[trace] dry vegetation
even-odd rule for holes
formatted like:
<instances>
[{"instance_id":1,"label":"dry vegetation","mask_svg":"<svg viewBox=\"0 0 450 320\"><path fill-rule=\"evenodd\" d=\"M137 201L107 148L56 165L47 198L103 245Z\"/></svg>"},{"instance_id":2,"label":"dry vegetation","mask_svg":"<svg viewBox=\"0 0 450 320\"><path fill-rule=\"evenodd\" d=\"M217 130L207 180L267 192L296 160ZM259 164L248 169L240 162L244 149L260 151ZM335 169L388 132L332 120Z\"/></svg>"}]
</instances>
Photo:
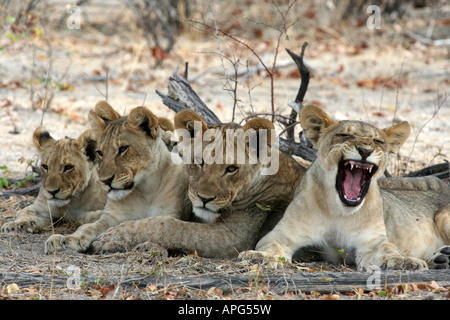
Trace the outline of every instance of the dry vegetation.
<instances>
[{"instance_id":1,"label":"dry vegetation","mask_svg":"<svg viewBox=\"0 0 450 320\"><path fill-rule=\"evenodd\" d=\"M2 144L0 155L0 178L17 189L33 185L33 180L25 181L27 177L36 176L32 169L36 164L36 154L31 145L31 133L42 121L56 138L77 136L87 125L87 113L98 100L107 99L112 106L125 114L131 107L143 104L159 115L173 117L173 112L163 105L155 90L166 92L168 79L176 69L184 71L185 62L189 63L188 79L199 96L223 121L241 121L256 112L279 119L290 114L289 102L294 100L299 84L299 73L285 49L299 53L303 42L309 42L304 58L313 75L304 101L315 103L337 118L361 119L379 126L388 126L392 121L407 120L412 124L412 134L401 151L388 169L394 176L442 162L450 156L450 109L447 89L450 81L449 45L438 41L448 37L450 27L450 7L445 1L427 2L425 7L408 6L401 16L382 14L380 30L367 29L365 9L344 19L347 1L298 1L291 6L283 1L267 1L237 0L229 2L189 1L189 16L183 15L175 32L175 42L170 52L164 52L164 39L157 45L136 20L136 13L127 1L90 0L80 6L82 28L73 30L67 28L69 0L35 1L35 6L26 12L28 1L0 1L0 75L0 137ZM325 263L295 263L275 272L258 265L252 266L233 261L206 259L193 255L164 258L141 252L100 256L92 256L69 252L48 256L43 254L43 243L52 232L44 229L40 234L27 235L17 234L0 234L0 299L322 299L446 299L450 297L448 281L404 281L404 274L372 291L359 284L337 287L332 276L351 272L357 274L352 266L332 266ZM14 216L18 209L30 203L33 196L0 197L0 224ZM69 266L77 266L81 272L81 287L75 291L67 288ZM293 277L300 274L315 276L328 286L314 284L309 287L297 287ZM74 232L69 226L57 226L56 233ZM198 280L199 285L190 285L185 279Z\"/></svg>"}]
</instances>

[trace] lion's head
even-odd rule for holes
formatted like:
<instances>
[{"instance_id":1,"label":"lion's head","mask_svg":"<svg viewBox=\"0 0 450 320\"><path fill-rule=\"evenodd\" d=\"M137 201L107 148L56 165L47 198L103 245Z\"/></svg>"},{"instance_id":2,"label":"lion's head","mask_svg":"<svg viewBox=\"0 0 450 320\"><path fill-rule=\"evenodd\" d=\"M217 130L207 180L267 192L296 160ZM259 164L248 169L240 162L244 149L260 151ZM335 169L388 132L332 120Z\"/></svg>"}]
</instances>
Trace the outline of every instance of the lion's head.
<instances>
[{"instance_id":1,"label":"lion's head","mask_svg":"<svg viewBox=\"0 0 450 320\"><path fill-rule=\"evenodd\" d=\"M55 140L43 126L36 129L33 135L33 141L40 155L40 163L42 191L50 203L60 207L68 204L73 196L77 195L86 188L95 169L94 164L96 144L92 131L87 131L80 135L79 139L65 139Z\"/></svg>"},{"instance_id":2,"label":"lion's head","mask_svg":"<svg viewBox=\"0 0 450 320\"><path fill-rule=\"evenodd\" d=\"M194 213L206 222L212 222L227 208L239 206L239 202L250 202L252 187L257 186L261 179L261 170L264 166L260 160L261 156L257 151L260 144L265 144L267 148L263 148L269 155L271 151L270 148L272 143L271 136L272 123L265 119L253 119L249 121L242 127L234 123L218 124L208 126L201 116L190 110L184 110L176 114L174 121L178 133L182 128L189 133L186 140L190 142L188 148L182 150L192 150L189 156L190 166L189 189L189 198L192 203ZM254 129L255 146L250 142L248 133L250 129ZM262 129L267 130L263 138L258 135ZM196 121L198 128L197 133L194 129ZM227 146L231 147L227 153ZM196 150L199 144L200 148Z\"/></svg>"},{"instance_id":3,"label":"lion's head","mask_svg":"<svg viewBox=\"0 0 450 320\"><path fill-rule=\"evenodd\" d=\"M383 174L388 161L388 154L397 152L409 136L410 128L408 122L401 122L393 126L383 129L379 129L367 123L359 121L333 121L326 113L316 106L309 105L304 107L301 113L300 120L306 136L311 140L317 150L317 160L325 172L325 180L330 186L335 188L341 202L348 207L356 207L362 204L372 182Z\"/></svg>"},{"instance_id":4,"label":"lion's head","mask_svg":"<svg viewBox=\"0 0 450 320\"><path fill-rule=\"evenodd\" d=\"M151 111L144 107L137 107L131 110L128 116L121 116L107 103L102 101L96 104L95 109L90 111L89 116L90 123L97 136L98 144L96 152L98 165L98 172L100 180L109 187L108 197L114 200L121 200L130 194L135 186L139 185L147 173L157 170L158 162L161 156L161 148L167 148L162 138L162 130L159 125L159 120ZM165 123L164 127L170 125Z\"/></svg>"}]
</instances>

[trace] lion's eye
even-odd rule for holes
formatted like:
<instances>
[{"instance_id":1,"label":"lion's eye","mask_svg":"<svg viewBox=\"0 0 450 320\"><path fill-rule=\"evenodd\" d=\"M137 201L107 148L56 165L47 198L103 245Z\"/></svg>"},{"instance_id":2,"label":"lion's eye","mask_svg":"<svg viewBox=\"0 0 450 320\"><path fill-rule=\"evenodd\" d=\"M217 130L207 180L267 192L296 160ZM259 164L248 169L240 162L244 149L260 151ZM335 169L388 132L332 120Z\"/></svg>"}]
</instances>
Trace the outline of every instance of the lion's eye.
<instances>
[{"instance_id":1,"label":"lion's eye","mask_svg":"<svg viewBox=\"0 0 450 320\"><path fill-rule=\"evenodd\" d=\"M48 171L48 166L46 164L42 164L41 167L42 170L46 172Z\"/></svg>"},{"instance_id":2,"label":"lion's eye","mask_svg":"<svg viewBox=\"0 0 450 320\"><path fill-rule=\"evenodd\" d=\"M98 150L96 152L97 157L100 159L104 156L103 155L102 151Z\"/></svg>"},{"instance_id":3,"label":"lion's eye","mask_svg":"<svg viewBox=\"0 0 450 320\"><path fill-rule=\"evenodd\" d=\"M239 168L233 165L231 165L227 167L225 171L227 172L225 173L233 173L237 171L238 169Z\"/></svg>"},{"instance_id":4,"label":"lion's eye","mask_svg":"<svg viewBox=\"0 0 450 320\"><path fill-rule=\"evenodd\" d=\"M383 141L379 139L374 139L374 142L378 144L384 144L384 141Z\"/></svg>"},{"instance_id":5,"label":"lion's eye","mask_svg":"<svg viewBox=\"0 0 450 320\"><path fill-rule=\"evenodd\" d=\"M348 134L336 134L337 137L340 137L347 138L351 136Z\"/></svg>"},{"instance_id":6,"label":"lion's eye","mask_svg":"<svg viewBox=\"0 0 450 320\"><path fill-rule=\"evenodd\" d=\"M74 166L72 165L65 165L63 171L66 172L70 171L74 169Z\"/></svg>"},{"instance_id":7,"label":"lion's eye","mask_svg":"<svg viewBox=\"0 0 450 320\"><path fill-rule=\"evenodd\" d=\"M120 155L124 153L128 150L129 146L122 146L120 147L119 148L118 155Z\"/></svg>"}]
</instances>

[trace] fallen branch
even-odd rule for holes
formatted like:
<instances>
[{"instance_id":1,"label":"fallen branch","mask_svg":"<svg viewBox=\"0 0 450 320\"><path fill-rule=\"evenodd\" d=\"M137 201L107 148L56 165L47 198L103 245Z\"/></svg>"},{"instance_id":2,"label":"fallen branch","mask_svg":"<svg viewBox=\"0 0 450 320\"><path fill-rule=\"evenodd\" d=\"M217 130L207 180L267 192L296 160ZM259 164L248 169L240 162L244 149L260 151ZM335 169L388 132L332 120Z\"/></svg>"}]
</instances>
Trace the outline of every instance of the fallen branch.
<instances>
[{"instance_id":1,"label":"fallen branch","mask_svg":"<svg viewBox=\"0 0 450 320\"><path fill-rule=\"evenodd\" d=\"M417 171L411 172L405 175L407 177L416 177L429 176L433 176L437 177L441 179L450 179L450 165L448 161L446 161L446 162L430 166Z\"/></svg>"},{"instance_id":2,"label":"fallen branch","mask_svg":"<svg viewBox=\"0 0 450 320\"><path fill-rule=\"evenodd\" d=\"M0 199L5 198L9 198L12 196L37 196L41 185L37 184L30 187L7 190L4 190L0 189Z\"/></svg>"},{"instance_id":3,"label":"fallen branch","mask_svg":"<svg viewBox=\"0 0 450 320\"><path fill-rule=\"evenodd\" d=\"M308 69L305 65L303 59L306 47L308 43L304 41L300 55L297 55L288 49L286 50L296 64L300 73L301 81L297 95L293 103L290 104L291 108L292 108L289 121L286 128L289 142L295 142L294 135L294 124L295 124L303 106L303 101L309 84L310 78L310 73ZM308 147L304 145L303 147Z\"/></svg>"},{"instance_id":4,"label":"fallen branch","mask_svg":"<svg viewBox=\"0 0 450 320\"><path fill-rule=\"evenodd\" d=\"M189 84L187 80L185 79L175 71L172 77L169 78L168 92L167 96L156 89L156 93L162 98L162 102L168 107L175 112L178 112L186 108L193 110L203 117L207 124L209 125L217 123L221 123L220 119L214 114L198 96Z\"/></svg>"},{"instance_id":5,"label":"fallen branch","mask_svg":"<svg viewBox=\"0 0 450 320\"><path fill-rule=\"evenodd\" d=\"M263 285L267 286L267 290L279 294L298 291L307 292L313 291L321 293L340 292L340 293L351 292L356 288L360 288L367 292L388 287L392 288L404 284L414 284L435 282L442 287L450 285L450 270L425 270L416 272L394 271L377 271L376 277L380 281L377 288L371 287L376 284L369 280L373 273L355 272L307 272L285 273L269 273L256 277L250 274L228 274L188 276L150 275L117 278L109 277L105 285L119 284L123 287L137 287L142 289L151 285L161 288L168 287L187 287L206 291L214 287L227 293L251 286ZM67 288L67 277L54 274L31 274L0 271L0 282L8 284L15 283L20 287L38 286L46 289L52 285L54 289L61 288ZM80 280L86 285L93 285L97 283L99 276L82 276Z\"/></svg>"},{"instance_id":6,"label":"fallen branch","mask_svg":"<svg viewBox=\"0 0 450 320\"><path fill-rule=\"evenodd\" d=\"M403 33L407 36L421 43L426 45L439 46L443 46L450 45L450 39L440 39L434 40L427 38L424 37L420 35L407 30L406 29Z\"/></svg>"}]
</instances>

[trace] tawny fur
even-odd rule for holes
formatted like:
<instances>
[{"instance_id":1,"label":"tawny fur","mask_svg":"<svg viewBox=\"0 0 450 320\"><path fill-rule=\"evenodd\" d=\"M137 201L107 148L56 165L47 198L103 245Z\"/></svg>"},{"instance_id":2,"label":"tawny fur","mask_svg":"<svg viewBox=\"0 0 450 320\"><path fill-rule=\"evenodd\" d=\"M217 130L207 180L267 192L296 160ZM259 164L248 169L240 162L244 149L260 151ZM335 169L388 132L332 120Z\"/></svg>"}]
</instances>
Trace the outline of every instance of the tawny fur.
<instances>
[{"instance_id":1,"label":"tawny fur","mask_svg":"<svg viewBox=\"0 0 450 320\"><path fill-rule=\"evenodd\" d=\"M100 181L93 161L96 143L92 131L85 131L77 140L67 139L54 140L44 127L38 127L33 134L33 142L40 155L41 173L41 187L38 195L33 204L21 210L14 221L5 223L2 227L2 232L16 231L23 232L38 232L43 228L50 227L52 223L62 220L78 225L94 221L99 217L97 210L102 209L106 201L106 188Z\"/></svg>"},{"instance_id":2,"label":"tawny fur","mask_svg":"<svg viewBox=\"0 0 450 320\"><path fill-rule=\"evenodd\" d=\"M168 216L178 219L187 219L191 211L187 197L188 175L188 167L182 164L178 165L173 162L171 154L161 136L161 129L158 123L158 119L151 111L144 107L137 107L131 110L129 115L122 117L105 102L100 102L89 114L90 123L97 137L99 143L97 152L98 170L99 179L108 185L108 198L105 207L100 213L100 217L97 221L84 225L77 229L75 233L66 236L58 235L51 236L46 242L45 247L46 252L50 253L68 248L82 252L86 250L94 239L109 228L116 226L125 221L141 219L154 216Z\"/></svg>"},{"instance_id":3,"label":"tawny fur","mask_svg":"<svg viewBox=\"0 0 450 320\"><path fill-rule=\"evenodd\" d=\"M290 156L279 153L279 171L274 175L261 176L262 164L210 163L190 164L189 194L198 222L187 222L168 217L154 217L132 222L126 222L105 232L92 245L94 252L110 252L128 250L139 244L150 242L178 252L191 253L196 252L199 256L227 258L236 257L239 252L253 248L259 238L270 230L283 213L293 196L294 191L304 172L304 168L297 164ZM177 114L174 122L177 129L185 129L191 132L192 139L194 139L194 121L199 121L200 133L209 129L217 129L219 134L225 135L227 129L236 129L241 127L233 123L208 126L200 116L193 111L187 110ZM271 122L262 119L247 122L246 129L273 129ZM203 141L203 150L211 145L211 141ZM204 207L200 197L211 199Z\"/></svg>"},{"instance_id":4,"label":"tawny fur","mask_svg":"<svg viewBox=\"0 0 450 320\"><path fill-rule=\"evenodd\" d=\"M318 107L306 105L301 114L301 124L307 136L314 144L317 149L318 158L313 162L300 182L298 193L287 209L285 215L273 230L258 242L255 250L242 253L239 258L254 260L266 260L275 268L282 257L289 262L298 249L312 246L324 253L324 258L333 261L338 261L342 249L347 253L347 262L352 261L356 264L359 270L366 270L374 266L398 269L420 269L427 268L426 259L433 268L432 259L441 246L449 245L449 189L442 181L432 178L406 179L402 178L390 179L382 177L390 153L396 153L409 134L409 125L404 122L385 129L378 129L366 123L358 121L334 121ZM342 160L359 160L362 156L357 152L357 147L372 151L367 161L377 165L378 169L371 179L370 187L362 203L355 207L346 206L340 199L337 192L336 182L338 163Z\"/></svg>"}]
</instances>

